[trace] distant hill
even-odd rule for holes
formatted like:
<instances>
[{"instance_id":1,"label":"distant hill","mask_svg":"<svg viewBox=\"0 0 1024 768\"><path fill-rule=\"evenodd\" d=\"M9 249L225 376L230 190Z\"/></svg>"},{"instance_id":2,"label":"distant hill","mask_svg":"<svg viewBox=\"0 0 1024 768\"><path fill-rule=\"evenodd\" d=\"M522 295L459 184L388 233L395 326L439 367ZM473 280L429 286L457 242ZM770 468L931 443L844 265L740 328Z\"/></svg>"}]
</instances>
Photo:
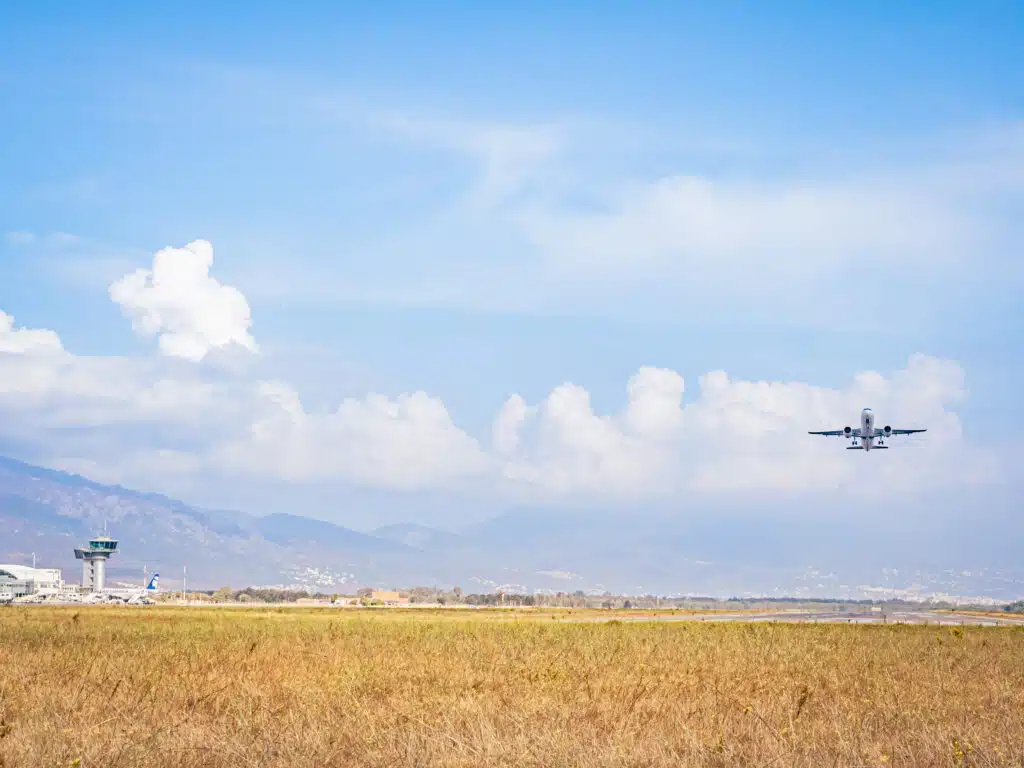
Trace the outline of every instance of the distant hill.
<instances>
[{"instance_id":1,"label":"distant hill","mask_svg":"<svg viewBox=\"0 0 1024 768\"><path fill-rule=\"evenodd\" d=\"M29 563L34 552L38 564L64 568L66 579L74 579L78 567L72 550L106 527L121 543L107 570L112 580L141 581L143 568L162 574L162 584L177 584L186 565L190 584L195 587L224 585L280 584L299 579L311 571L317 571L316 587L340 586L330 582L346 577L373 578L376 570L387 569L387 563L378 563L380 556L398 557L415 552L402 544L321 521L290 514L255 517L243 513L201 509L162 495L96 483L80 476L0 457L0 562Z\"/></svg>"},{"instance_id":2,"label":"distant hill","mask_svg":"<svg viewBox=\"0 0 1024 768\"><path fill-rule=\"evenodd\" d=\"M286 547L297 548L306 548L313 547L341 553L401 553L408 552L409 548L400 543L385 538L359 532L327 522L290 514L277 513L260 518L254 518L249 530L260 533L267 541Z\"/></svg>"},{"instance_id":3,"label":"distant hill","mask_svg":"<svg viewBox=\"0 0 1024 768\"><path fill-rule=\"evenodd\" d=\"M33 552L39 565L63 568L67 580L76 581L80 570L72 550L106 527L121 543L108 569L112 581L142 582L143 570L160 573L163 586L176 589L187 564L189 587L298 586L325 591L352 591L357 587L460 586L467 592L503 587L508 590L597 591L664 594L834 596L841 588L875 594L919 586L924 590L959 595L986 595L1008 601L1024 598L1024 569L1019 568L1018 547L1024 524L1005 534L1002 563L971 552L993 551L984 526L928 529L894 515L887 523L885 537L869 535L854 513L795 517L787 523L742 509L629 510L569 509L536 506L511 509L455 533L409 522L363 532L286 511L259 518L239 511L203 509L162 495L97 483L83 477L0 457L0 562L31 564Z\"/></svg>"},{"instance_id":4,"label":"distant hill","mask_svg":"<svg viewBox=\"0 0 1024 768\"><path fill-rule=\"evenodd\" d=\"M373 536L385 539L419 549L427 551L436 551L450 548L459 545L463 540L458 534L412 523L400 523L377 528L372 531Z\"/></svg>"}]
</instances>

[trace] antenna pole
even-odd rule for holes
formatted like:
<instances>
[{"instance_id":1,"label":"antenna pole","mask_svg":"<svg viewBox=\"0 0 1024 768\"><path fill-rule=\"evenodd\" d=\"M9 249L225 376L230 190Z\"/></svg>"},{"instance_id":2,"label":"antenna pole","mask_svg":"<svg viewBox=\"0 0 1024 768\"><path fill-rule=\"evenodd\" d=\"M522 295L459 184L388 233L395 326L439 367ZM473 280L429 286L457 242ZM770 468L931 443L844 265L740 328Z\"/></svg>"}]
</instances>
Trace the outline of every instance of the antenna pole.
<instances>
[{"instance_id":1,"label":"antenna pole","mask_svg":"<svg viewBox=\"0 0 1024 768\"><path fill-rule=\"evenodd\" d=\"M36 555L33 551L32 556L32 566L34 570L36 567Z\"/></svg>"}]
</instances>

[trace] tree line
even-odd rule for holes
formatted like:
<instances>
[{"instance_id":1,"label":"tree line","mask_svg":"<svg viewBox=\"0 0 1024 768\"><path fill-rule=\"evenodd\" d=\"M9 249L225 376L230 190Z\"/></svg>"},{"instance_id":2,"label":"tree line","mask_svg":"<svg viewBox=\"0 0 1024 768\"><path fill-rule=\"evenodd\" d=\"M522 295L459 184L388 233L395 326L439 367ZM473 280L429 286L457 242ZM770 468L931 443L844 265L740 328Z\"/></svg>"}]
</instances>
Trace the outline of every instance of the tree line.
<instances>
[{"instance_id":1,"label":"tree line","mask_svg":"<svg viewBox=\"0 0 1024 768\"><path fill-rule=\"evenodd\" d=\"M734 597L726 599L707 597L666 598L650 595L641 596L589 595L582 591L535 594L502 591L464 594L461 588L443 589L431 587L416 587L398 591L400 596L408 599L410 604L463 605L478 607L540 607L620 609L685 609L722 607L726 606L752 608L774 604L833 604L854 606L887 605L914 605L904 600L873 600L869 599L847 600L833 598L805 599L793 597L747 598ZM188 599L199 602L272 604L293 603L303 599L335 603L342 595L305 590L249 587L241 589L224 586L214 590L189 591ZM371 605L372 588L361 588L354 594L365 605ZM1004 606L1003 611L1024 614L1024 599ZM161 595L164 600L172 599L180 593L168 592ZM957 606L941 603L932 607L952 608Z\"/></svg>"}]
</instances>

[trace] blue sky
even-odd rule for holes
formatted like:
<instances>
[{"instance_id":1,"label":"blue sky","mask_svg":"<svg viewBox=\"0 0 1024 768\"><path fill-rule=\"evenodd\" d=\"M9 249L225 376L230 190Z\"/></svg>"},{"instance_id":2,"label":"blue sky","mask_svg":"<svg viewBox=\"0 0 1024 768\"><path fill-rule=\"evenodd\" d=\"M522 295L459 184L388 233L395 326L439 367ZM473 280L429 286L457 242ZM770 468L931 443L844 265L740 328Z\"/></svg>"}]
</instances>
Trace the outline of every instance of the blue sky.
<instances>
[{"instance_id":1,"label":"blue sky","mask_svg":"<svg viewBox=\"0 0 1024 768\"><path fill-rule=\"evenodd\" d=\"M148 360L157 353L152 338L134 332L107 289L127 273L152 266L154 252L201 239L213 243L213 277L245 295L260 352L250 380L287 380L309 411L335 409L342 398L424 391L441 400L456 425L477 440L489 440L495 414L513 393L535 406L566 381L585 388L598 415L621 410L628 380L644 365L679 372L693 393L699 376L721 368L734 380L794 382L843 391L860 371L898 372L918 353L954 362L964 370L969 397L953 404L965 441L1011 447L1024 414L1019 403L1024 175L1024 9L1014 3L931 3L927 9L870 2L855 5L719 3L681 8L678 4L496 5L387 3L361 8L332 4L219 6L43 3L0 9L0 235L0 307L25 328L52 329L74 356ZM27 458L56 460L150 487L178 489L165 467L130 470L104 452L114 438L74 448L57 435L26 447ZM221 475L203 464L204 481L181 492L226 502ZM537 469L550 452L538 445L530 468Z\"/></svg>"}]
</instances>

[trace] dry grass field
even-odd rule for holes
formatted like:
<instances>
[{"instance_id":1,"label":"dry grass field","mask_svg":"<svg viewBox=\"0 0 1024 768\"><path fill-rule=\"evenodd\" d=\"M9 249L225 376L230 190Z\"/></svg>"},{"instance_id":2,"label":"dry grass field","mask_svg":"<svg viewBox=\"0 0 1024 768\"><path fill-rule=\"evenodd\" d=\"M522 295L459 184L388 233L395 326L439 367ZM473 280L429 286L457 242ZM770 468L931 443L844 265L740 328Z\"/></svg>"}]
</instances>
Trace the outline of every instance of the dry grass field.
<instances>
[{"instance_id":1,"label":"dry grass field","mask_svg":"<svg viewBox=\"0 0 1024 768\"><path fill-rule=\"evenodd\" d=\"M540 614L439 611L238 610L155 608L37 608L0 609L0 766L532 766L884 766L1024 766L1024 627L1001 628L713 623L562 623Z\"/></svg>"}]
</instances>

